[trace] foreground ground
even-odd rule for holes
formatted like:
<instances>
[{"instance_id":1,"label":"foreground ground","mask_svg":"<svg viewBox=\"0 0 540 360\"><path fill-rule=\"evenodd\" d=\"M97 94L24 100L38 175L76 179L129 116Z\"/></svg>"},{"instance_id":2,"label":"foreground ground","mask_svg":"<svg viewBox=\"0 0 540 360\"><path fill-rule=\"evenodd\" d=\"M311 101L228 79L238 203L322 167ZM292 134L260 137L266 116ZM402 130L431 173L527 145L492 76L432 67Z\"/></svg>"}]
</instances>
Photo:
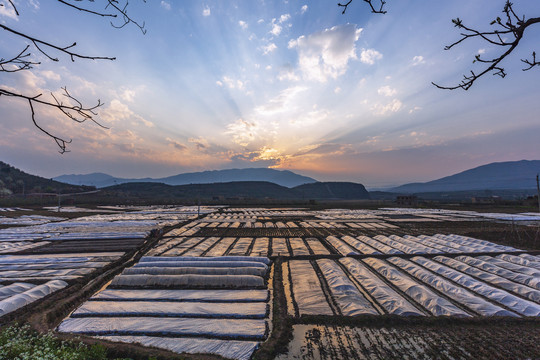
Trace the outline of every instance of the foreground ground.
<instances>
[{"instance_id":1,"label":"foreground ground","mask_svg":"<svg viewBox=\"0 0 540 360\"><path fill-rule=\"evenodd\" d=\"M103 214L99 221L79 217L87 212L53 213L36 213L75 219L80 222L74 227L43 225L40 231L26 232L22 241L11 240L10 244L21 243L21 250L12 247L3 252L8 255L18 254L34 260L43 257L92 257L95 267L89 272L64 271L62 276L67 286L27 306L0 317L3 325L18 321L44 332L55 329L73 310L77 309L125 269L137 264L142 256L208 256L223 247L222 255L257 255L271 257L273 263L264 279L264 289L271 291L272 297L268 300L271 310L264 318L269 328L252 357L256 358L349 359L427 358L456 359L478 358L517 359L540 358L540 323L537 317L498 316L493 318L475 315L474 311L450 298L460 309L474 316L465 318L442 316L407 317L391 315L345 315L337 293L321 272L322 260L330 260L334 264L345 255L329 242L328 238L366 237L411 236L443 234L462 235L528 251L533 256L540 251L539 222L491 217L458 216L447 213L414 213L396 211L376 214L341 211L307 211L299 209L234 209L206 208L198 219L197 208L155 209L108 209L116 212ZM313 267L319 277L323 293L332 311L327 315L299 313L297 299L291 300L286 293L291 287L289 275L283 273L284 263L290 268L289 261L305 261ZM78 334L87 343L105 343L110 358L125 357L145 359L151 356L164 359L181 357L164 349L148 349L136 344L112 345L84 334ZM21 281L37 284L46 282L44 274L3 276L0 270L3 285ZM4 223L0 237L21 233L24 226ZM31 215L25 210L0 213L5 218L20 219L20 215ZM363 261L369 254L352 255L348 256ZM427 315L426 309L407 298L414 306ZM217 355L189 355L196 358L215 358ZM62 339L75 338L69 333L58 333ZM260 239L268 239L265 247L260 248ZM152 228L164 228L162 232L147 232ZM429 260L437 254L420 254ZM62 224L63 219L54 219L51 224ZM405 254L403 259L412 259L414 254ZM504 311L513 312L512 308L502 307ZM379 255L383 262L389 256ZM107 260L96 256L106 254ZM48 232L55 236L41 236ZM494 300L486 299L491 306Z\"/></svg>"}]
</instances>

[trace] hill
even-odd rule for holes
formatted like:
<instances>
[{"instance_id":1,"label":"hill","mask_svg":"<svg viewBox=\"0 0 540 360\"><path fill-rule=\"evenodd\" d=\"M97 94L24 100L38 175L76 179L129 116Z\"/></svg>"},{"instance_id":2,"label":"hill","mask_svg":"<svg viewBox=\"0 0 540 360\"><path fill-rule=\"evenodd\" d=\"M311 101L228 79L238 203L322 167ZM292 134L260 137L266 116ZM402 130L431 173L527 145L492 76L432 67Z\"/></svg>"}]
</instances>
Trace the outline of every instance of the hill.
<instances>
[{"instance_id":1,"label":"hill","mask_svg":"<svg viewBox=\"0 0 540 360\"><path fill-rule=\"evenodd\" d=\"M0 195L43 193L70 193L87 191L95 189L93 187L83 186L75 186L44 178L26 173L10 165L0 161Z\"/></svg>"},{"instance_id":2,"label":"hill","mask_svg":"<svg viewBox=\"0 0 540 360\"><path fill-rule=\"evenodd\" d=\"M399 186L388 191L396 193L416 193L435 192L458 191L483 190L501 190L499 189L513 190L536 189L536 184L535 180L537 174L540 173L540 160L522 160L520 161L491 163L486 165L481 166L439 179L424 183L412 183Z\"/></svg>"},{"instance_id":3,"label":"hill","mask_svg":"<svg viewBox=\"0 0 540 360\"><path fill-rule=\"evenodd\" d=\"M204 199L229 200L252 199L303 200L314 199L322 200L329 199L369 199L369 195L362 184L348 183L319 183L303 185L292 188L282 186L269 182L247 181L242 182L233 182L206 184L172 185L145 182L137 183L127 183L103 188L99 196L109 196L119 198L156 199Z\"/></svg>"},{"instance_id":4,"label":"hill","mask_svg":"<svg viewBox=\"0 0 540 360\"><path fill-rule=\"evenodd\" d=\"M295 187L294 190L302 194L302 198L309 199L337 199L342 200L370 199L370 196L368 192L362 184L347 182L318 182L316 183L306 184Z\"/></svg>"},{"instance_id":5,"label":"hill","mask_svg":"<svg viewBox=\"0 0 540 360\"><path fill-rule=\"evenodd\" d=\"M218 170L180 174L162 178L145 178L139 179L117 178L107 174L101 173L95 173L83 175L62 175L54 178L55 180L75 185L92 185L101 188L120 184L138 182L155 182L170 185L208 184L247 181L256 181L271 182L283 186L291 188L303 184L316 182L315 179L297 174L287 170L280 170L264 168L249 168L247 169L236 169Z\"/></svg>"}]
</instances>

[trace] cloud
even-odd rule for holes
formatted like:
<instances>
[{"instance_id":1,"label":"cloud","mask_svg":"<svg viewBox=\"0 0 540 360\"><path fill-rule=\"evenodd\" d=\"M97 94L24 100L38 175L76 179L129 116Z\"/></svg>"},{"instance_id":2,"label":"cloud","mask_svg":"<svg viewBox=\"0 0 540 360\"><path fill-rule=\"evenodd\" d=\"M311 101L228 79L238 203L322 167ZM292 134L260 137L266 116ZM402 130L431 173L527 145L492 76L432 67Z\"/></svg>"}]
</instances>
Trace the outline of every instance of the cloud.
<instances>
[{"instance_id":1,"label":"cloud","mask_svg":"<svg viewBox=\"0 0 540 360\"><path fill-rule=\"evenodd\" d=\"M244 21L240 20L238 23L240 27L244 30L246 30L248 28L248 24Z\"/></svg>"},{"instance_id":2,"label":"cloud","mask_svg":"<svg viewBox=\"0 0 540 360\"><path fill-rule=\"evenodd\" d=\"M168 145L173 147L178 150L183 151L187 150L188 148L188 147L182 144L177 141L170 138L166 138L166 140L168 143Z\"/></svg>"},{"instance_id":3,"label":"cloud","mask_svg":"<svg viewBox=\"0 0 540 360\"><path fill-rule=\"evenodd\" d=\"M303 14L308 10L308 6L307 5L303 5L301 8L301 14Z\"/></svg>"},{"instance_id":4,"label":"cloud","mask_svg":"<svg viewBox=\"0 0 540 360\"><path fill-rule=\"evenodd\" d=\"M242 119L239 119L234 122L227 125L225 134L231 136L233 142L241 146L247 147L255 139L258 134L259 126L254 122L247 121Z\"/></svg>"},{"instance_id":5,"label":"cloud","mask_svg":"<svg viewBox=\"0 0 540 360\"><path fill-rule=\"evenodd\" d=\"M6 2L5 3L3 2L0 7L0 16L4 16L12 19L17 21L19 20L16 12L14 7L12 6Z\"/></svg>"},{"instance_id":6,"label":"cloud","mask_svg":"<svg viewBox=\"0 0 540 360\"><path fill-rule=\"evenodd\" d=\"M277 36L281 33L282 29L282 26L274 21L276 20L274 19L273 18L272 24L272 28L270 32L272 34L275 36Z\"/></svg>"},{"instance_id":7,"label":"cloud","mask_svg":"<svg viewBox=\"0 0 540 360\"><path fill-rule=\"evenodd\" d=\"M210 146L208 140L205 139L201 137L197 137L199 138L189 138L188 141L189 143L193 143L199 151L203 151L209 148Z\"/></svg>"},{"instance_id":8,"label":"cloud","mask_svg":"<svg viewBox=\"0 0 540 360\"><path fill-rule=\"evenodd\" d=\"M358 39L362 30L351 24L347 24L333 27L307 36L303 35L296 39L289 41L288 48L297 50L299 66L305 78L311 80L325 82L330 78L336 78L342 75L346 72L349 60L357 58L355 50L355 43Z\"/></svg>"},{"instance_id":9,"label":"cloud","mask_svg":"<svg viewBox=\"0 0 540 360\"><path fill-rule=\"evenodd\" d=\"M165 1L161 1L161 4L160 2L161 7L168 11L172 10L171 9L171 7L170 3L169 3Z\"/></svg>"},{"instance_id":10,"label":"cloud","mask_svg":"<svg viewBox=\"0 0 540 360\"><path fill-rule=\"evenodd\" d=\"M411 114L417 111L422 110L422 107L416 106L413 107L413 108L409 110L409 114Z\"/></svg>"},{"instance_id":11,"label":"cloud","mask_svg":"<svg viewBox=\"0 0 540 360\"><path fill-rule=\"evenodd\" d=\"M284 14L280 16L279 22L282 23L286 22L286 21L290 20L291 17L290 14Z\"/></svg>"},{"instance_id":12,"label":"cloud","mask_svg":"<svg viewBox=\"0 0 540 360\"><path fill-rule=\"evenodd\" d=\"M385 96L390 97L395 95L397 91L389 86L383 86L378 89L378 94L381 95Z\"/></svg>"},{"instance_id":13,"label":"cloud","mask_svg":"<svg viewBox=\"0 0 540 360\"><path fill-rule=\"evenodd\" d=\"M136 91L132 89L125 89L120 95L121 98L125 101L129 102L133 102L136 94Z\"/></svg>"},{"instance_id":14,"label":"cloud","mask_svg":"<svg viewBox=\"0 0 540 360\"><path fill-rule=\"evenodd\" d=\"M403 105L401 101L397 99L393 99L391 102L385 105L377 104L372 107L372 109L375 115L379 115L383 116L388 114L397 112L401 109L402 105Z\"/></svg>"},{"instance_id":15,"label":"cloud","mask_svg":"<svg viewBox=\"0 0 540 360\"><path fill-rule=\"evenodd\" d=\"M216 81L217 86L223 86L225 85L231 89L236 89L243 90L245 83L240 80L236 80L231 78L227 76L223 76L222 81Z\"/></svg>"},{"instance_id":16,"label":"cloud","mask_svg":"<svg viewBox=\"0 0 540 360\"><path fill-rule=\"evenodd\" d=\"M412 65L415 66L426 63L423 56L414 56L412 60Z\"/></svg>"},{"instance_id":17,"label":"cloud","mask_svg":"<svg viewBox=\"0 0 540 360\"><path fill-rule=\"evenodd\" d=\"M373 49L362 49L360 57L360 61L365 64L372 65L374 64L376 60L378 60L382 59L383 55L379 52Z\"/></svg>"},{"instance_id":18,"label":"cloud","mask_svg":"<svg viewBox=\"0 0 540 360\"><path fill-rule=\"evenodd\" d=\"M211 15L211 11L209 7L207 6L205 6L202 12L202 15L206 17Z\"/></svg>"},{"instance_id":19,"label":"cloud","mask_svg":"<svg viewBox=\"0 0 540 360\"><path fill-rule=\"evenodd\" d=\"M296 102L294 100L298 94L307 90L306 87L297 86L293 86L281 91L277 96L269 100L267 104L255 108L255 112L261 115L271 115L280 112L289 111L293 107Z\"/></svg>"},{"instance_id":20,"label":"cloud","mask_svg":"<svg viewBox=\"0 0 540 360\"><path fill-rule=\"evenodd\" d=\"M140 123L147 127L151 128L155 126L152 122L147 120L133 112L128 106L117 99L113 99L107 107L100 111L100 116L107 124L103 125L118 123L130 120L135 124Z\"/></svg>"},{"instance_id":21,"label":"cloud","mask_svg":"<svg viewBox=\"0 0 540 360\"><path fill-rule=\"evenodd\" d=\"M52 71L48 70L44 71L40 71L40 75L41 75L49 80L59 81L61 80L61 76L58 74Z\"/></svg>"},{"instance_id":22,"label":"cloud","mask_svg":"<svg viewBox=\"0 0 540 360\"><path fill-rule=\"evenodd\" d=\"M268 54L276 50L277 48L277 46L273 43L271 43L267 45L262 47L263 51L263 54Z\"/></svg>"}]
</instances>

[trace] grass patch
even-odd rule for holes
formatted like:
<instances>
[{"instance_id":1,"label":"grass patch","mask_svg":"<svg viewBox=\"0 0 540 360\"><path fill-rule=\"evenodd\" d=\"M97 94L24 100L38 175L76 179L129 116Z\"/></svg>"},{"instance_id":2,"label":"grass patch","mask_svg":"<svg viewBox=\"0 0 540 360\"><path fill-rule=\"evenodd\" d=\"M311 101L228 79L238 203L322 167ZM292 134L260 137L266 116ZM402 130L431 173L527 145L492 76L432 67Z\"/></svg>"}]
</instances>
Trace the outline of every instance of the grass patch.
<instances>
[{"instance_id":1,"label":"grass patch","mask_svg":"<svg viewBox=\"0 0 540 360\"><path fill-rule=\"evenodd\" d=\"M81 342L71 341L63 341L57 338L50 332L44 334L40 334L26 325L24 326L11 326L3 329L0 333L0 359L8 359L19 360L34 359L53 360L57 359L70 360L84 360L91 359L95 360L108 359L107 354L107 349L103 346L98 344L90 345L86 345Z\"/></svg>"}]
</instances>

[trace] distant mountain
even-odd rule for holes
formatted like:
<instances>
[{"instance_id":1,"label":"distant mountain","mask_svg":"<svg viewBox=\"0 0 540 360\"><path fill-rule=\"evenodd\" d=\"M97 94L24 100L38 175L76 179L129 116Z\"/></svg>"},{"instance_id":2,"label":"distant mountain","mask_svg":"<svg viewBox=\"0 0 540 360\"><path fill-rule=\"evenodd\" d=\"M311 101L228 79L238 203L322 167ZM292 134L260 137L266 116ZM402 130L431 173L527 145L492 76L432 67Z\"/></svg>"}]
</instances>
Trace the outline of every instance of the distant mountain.
<instances>
[{"instance_id":1,"label":"distant mountain","mask_svg":"<svg viewBox=\"0 0 540 360\"><path fill-rule=\"evenodd\" d=\"M264 181L273 183L290 188L296 186L304 184L317 182L315 179L297 174L287 170L280 170L264 168L249 168L247 169L236 169L218 170L190 173L185 173L163 178L148 178L136 179L118 178L102 173L95 173L84 175L63 175L53 178L55 180L75 185L91 185L100 188L126 183L139 182L155 182L170 185L204 184L246 181Z\"/></svg>"},{"instance_id":2,"label":"distant mountain","mask_svg":"<svg viewBox=\"0 0 540 360\"><path fill-rule=\"evenodd\" d=\"M339 183L324 183L307 184L291 188L281 186L271 182L249 181L229 182L206 184L174 185L169 185L161 183L142 182L138 183L127 183L104 188L97 196L126 198L149 199L155 200L164 199L215 199L219 200L256 199L301 200L313 199L318 200L348 200L369 199L369 194L361 184L343 182Z\"/></svg>"},{"instance_id":3,"label":"distant mountain","mask_svg":"<svg viewBox=\"0 0 540 360\"><path fill-rule=\"evenodd\" d=\"M417 193L449 191L490 190L498 190L502 189L511 190L532 189L536 188L536 176L540 171L540 160L522 160L520 161L491 163L436 180L424 183L412 183L393 188L387 191L398 193Z\"/></svg>"},{"instance_id":4,"label":"distant mountain","mask_svg":"<svg viewBox=\"0 0 540 360\"><path fill-rule=\"evenodd\" d=\"M55 181L26 173L10 165L0 161L0 195L24 194L39 193L69 193L89 191L94 189L93 187L83 186L76 186Z\"/></svg>"}]
</instances>

